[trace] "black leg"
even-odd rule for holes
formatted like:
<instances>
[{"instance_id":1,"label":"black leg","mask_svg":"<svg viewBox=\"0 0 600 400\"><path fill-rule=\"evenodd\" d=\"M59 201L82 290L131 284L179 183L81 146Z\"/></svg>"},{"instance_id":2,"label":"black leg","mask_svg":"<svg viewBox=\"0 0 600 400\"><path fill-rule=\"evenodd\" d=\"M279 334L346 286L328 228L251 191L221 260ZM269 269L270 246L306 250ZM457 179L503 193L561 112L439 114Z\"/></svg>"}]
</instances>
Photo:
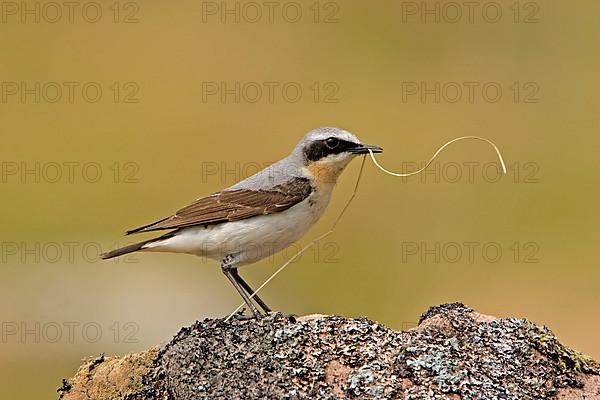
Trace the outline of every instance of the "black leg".
<instances>
[{"instance_id":1,"label":"black leg","mask_svg":"<svg viewBox=\"0 0 600 400\"><path fill-rule=\"evenodd\" d=\"M260 313L256 307L242 287L235 277L233 272L236 268L225 265L222 265L222 271L227 277L231 282L242 297L244 301L249 307L256 318L260 318Z\"/></svg>"},{"instance_id":2,"label":"black leg","mask_svg":"<svg viewBox=\"0 0 600 400\"><path fill-rule=\"evenodd\" d=\"M232 273L234 277L238 282L245 290L249 296L251 296L255 300L265 313L270 313L271 310L266 304L255 292L242 277L238 273L237 269L232 269Z\"/></svg>"}]
</instances>

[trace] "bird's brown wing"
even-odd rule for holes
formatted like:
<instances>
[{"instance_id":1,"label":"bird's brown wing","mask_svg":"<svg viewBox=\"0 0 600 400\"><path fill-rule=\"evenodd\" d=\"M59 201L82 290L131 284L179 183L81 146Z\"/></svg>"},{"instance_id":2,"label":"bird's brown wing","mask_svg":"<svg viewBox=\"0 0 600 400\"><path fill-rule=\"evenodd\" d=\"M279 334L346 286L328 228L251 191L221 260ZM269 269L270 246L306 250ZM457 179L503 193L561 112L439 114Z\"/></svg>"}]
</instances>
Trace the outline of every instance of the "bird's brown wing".
<instances>
[{"instance_id":1,"label":"bird's brown wing","mask_svg":"<svg viewBox=\"0 0 600 400\"><path fill-rule=\"evenodd\" d=\"M239 189L222 191L200 199L181 209L171 216L148 225L127 231L127 234L160 230L183 228L198 225L205 225L230 221L236 221L260 215L265 215L283 211L306 199L312 191L310 181L305 178L296 178L284 184L279 185L267 190Z\"/></svg>"}]
</instances>

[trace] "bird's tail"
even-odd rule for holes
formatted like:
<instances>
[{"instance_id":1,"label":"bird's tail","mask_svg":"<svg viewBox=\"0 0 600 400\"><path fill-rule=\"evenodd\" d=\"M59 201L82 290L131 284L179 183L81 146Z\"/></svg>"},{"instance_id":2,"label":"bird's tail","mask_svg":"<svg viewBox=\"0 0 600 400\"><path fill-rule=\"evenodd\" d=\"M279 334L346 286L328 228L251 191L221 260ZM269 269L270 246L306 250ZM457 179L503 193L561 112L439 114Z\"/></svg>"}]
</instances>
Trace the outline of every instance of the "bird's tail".
<instances>
[{"instance_id":1,"label":"bird's tail","mask_svg":"<svg viewBox=\"0 0 600 400\"><path fill-rule=\"evenodd\" d=\"M114 250L99 254L101 259L108 259L121 256L127 254L135 252L143 249L145 245L171 237L173 235L170 233L159 237L136 243L119 248Z\"/></svg>"}]
</instances>

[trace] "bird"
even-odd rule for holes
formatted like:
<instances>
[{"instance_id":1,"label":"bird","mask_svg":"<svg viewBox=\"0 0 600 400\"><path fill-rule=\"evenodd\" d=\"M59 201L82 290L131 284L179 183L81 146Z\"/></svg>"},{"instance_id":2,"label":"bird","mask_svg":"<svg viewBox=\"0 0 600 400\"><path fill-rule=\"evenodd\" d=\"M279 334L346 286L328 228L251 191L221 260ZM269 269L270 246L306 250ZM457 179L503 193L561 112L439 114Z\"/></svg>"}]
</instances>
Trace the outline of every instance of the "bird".
<instances>
[{"instance_id":1,"label":"bird","mask_svg":"<svg viewBox=\"0 0 600 400\"><path fill-rule=\"evenodd\" d=\"M108 259L135 252L163 252L192 254L221 262L221 271L235 288L255 317L259 319L262 315L252 300L253 299L266 315L272 311L239 274L239 267L257 262L286 248L301 238L321 217L329 204L333 190L342 171L356 156L383 152L381 147L364 144L351 132L336 127L319 127L308 132L297 144L288 156L245 179L223 190L198 199L169 216L152 223L127 231L126 235L149 232L168 231L160 236L100 254L101 259Z\"/></svg>"}]
</instances>

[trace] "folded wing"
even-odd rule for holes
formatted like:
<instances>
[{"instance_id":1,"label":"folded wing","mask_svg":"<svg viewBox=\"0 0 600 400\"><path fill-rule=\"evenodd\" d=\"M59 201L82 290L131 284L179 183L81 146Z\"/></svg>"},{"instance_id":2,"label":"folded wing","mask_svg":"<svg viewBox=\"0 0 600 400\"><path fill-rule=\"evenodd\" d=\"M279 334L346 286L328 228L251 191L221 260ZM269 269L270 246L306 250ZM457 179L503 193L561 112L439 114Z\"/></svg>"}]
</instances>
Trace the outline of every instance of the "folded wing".
<instances>
[{"instance_id":1,"label":"folded wing","mask_svg":"<svg viewBox=\"0 0 600 400\"><path fill-rule=\"evenodd\" d=\"M127 234L181 228L199 225L204 225L241 220L260 215L265 215L283 211L306 199L312 192L310 181L305 178L295 178L287 183L275 186L267 190L238 189L219 192L199 199L178 211L173 215L148 225L127 231Z\"/></svg>"}]
</instances>

